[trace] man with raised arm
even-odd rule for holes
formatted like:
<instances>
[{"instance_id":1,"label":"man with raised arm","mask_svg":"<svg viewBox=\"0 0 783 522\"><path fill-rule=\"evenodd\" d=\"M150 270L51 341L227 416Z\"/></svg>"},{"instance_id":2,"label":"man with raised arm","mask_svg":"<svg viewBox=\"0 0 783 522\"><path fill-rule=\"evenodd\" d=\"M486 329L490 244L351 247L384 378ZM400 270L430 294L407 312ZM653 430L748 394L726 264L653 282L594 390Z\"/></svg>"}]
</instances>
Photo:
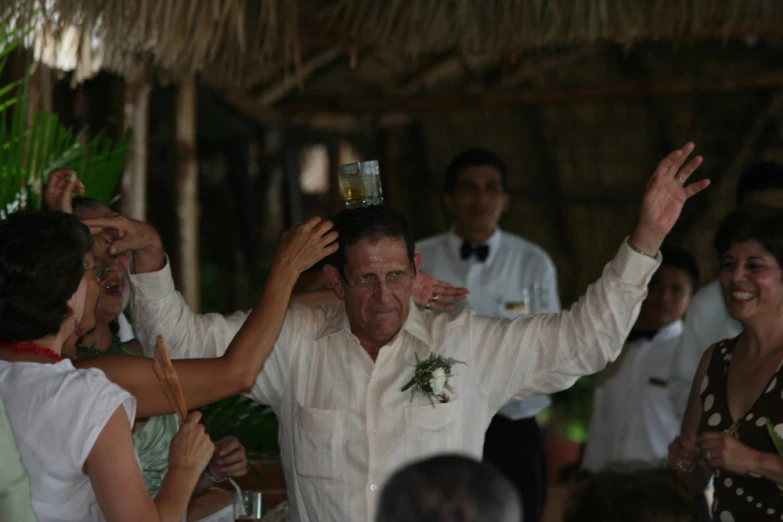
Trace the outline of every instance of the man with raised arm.
<instances>
[{"instance_id":1,"label":"man with raised arm","mask_svg":"<svg viewBox=\"0 0 783 522\"><path fill-rule=\"evenodd\" d=\"M509 320L478 316L468 309L439 315L413 307L412 293L420 262L404 218L392 209L378 206L344 211L333 220L340 246L323 270L340 303L318 307L292 305L278 338L249 396L272 407L279 417L282 458L293 521L372 521L383 482L403 463L445 452L461 452L480 459L486 428L495 412L508 401L568 389L580 376L597 372L617 356L645 298L648 281L659 264L658 249L680 215L684 202L709 184L708 180L685 184L702 159L697 157L685 163L694 147L690 142L661 161L645 190L638 225L600 277L568 312ZM194 314L174 287L165 254L153 230L124 217L88 220L91 227L109 227L119 231L113 253L135 249L133 323L143 344L163 334L176 356L213 357L222 353L245 320L263 322L263 317L240 312L228 316Z\"/></svg>"}]
</instances>

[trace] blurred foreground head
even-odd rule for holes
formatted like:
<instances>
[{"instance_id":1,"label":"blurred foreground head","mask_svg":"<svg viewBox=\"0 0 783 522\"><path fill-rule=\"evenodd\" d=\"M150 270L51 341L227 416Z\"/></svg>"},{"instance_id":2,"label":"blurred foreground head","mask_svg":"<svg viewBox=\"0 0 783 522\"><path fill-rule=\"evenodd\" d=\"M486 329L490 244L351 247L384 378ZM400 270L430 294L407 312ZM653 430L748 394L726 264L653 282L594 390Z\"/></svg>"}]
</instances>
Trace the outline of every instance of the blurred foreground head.
<instances>
[{"instance_id":1,"label":"blurred foreground head","mask_svg":"<svg viewBox=\"0 0 783 522\"><path fill-rule=\"evenodd\" d=\"M382 491L376 522L519 522L522 518L521 503L517 493L509 481L493 468L467 457L456 455L441 455L412 463L397 471L390 479Z\"/></svg>"}]
</instances>

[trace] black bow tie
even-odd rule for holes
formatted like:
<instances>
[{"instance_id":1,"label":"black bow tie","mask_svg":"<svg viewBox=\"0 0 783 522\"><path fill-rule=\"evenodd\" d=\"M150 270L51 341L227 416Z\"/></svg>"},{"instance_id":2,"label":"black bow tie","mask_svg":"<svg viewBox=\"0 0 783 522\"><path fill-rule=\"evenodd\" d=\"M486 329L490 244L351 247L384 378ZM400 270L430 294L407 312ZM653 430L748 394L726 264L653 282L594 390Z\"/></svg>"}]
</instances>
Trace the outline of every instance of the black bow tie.
<instances>
[{"instance_id":1,"label":"black bow tie","mask_svg":"<svg viewBox=\"0 0 783 522\"><path fill-rule=\"evenodd\" d=\"M475 253L476 258L481 262L485 261L489 254L489 245L482 245L477 247L473 247L469 242L465 241L462 244L460 252L461 256L461 259L465 260Z\"/></svg>"},{"instance_id":2,"label":"black bow tie","mask_svg":"<svg viewBox=\"0 0 783 522\"><path fill-rule=\"evenodd\" d=\"M642 339L652 340L659 330L641 330L633 329L630 333L628 337L626 342L631 342Z\"/></svg>"}]
</instances>

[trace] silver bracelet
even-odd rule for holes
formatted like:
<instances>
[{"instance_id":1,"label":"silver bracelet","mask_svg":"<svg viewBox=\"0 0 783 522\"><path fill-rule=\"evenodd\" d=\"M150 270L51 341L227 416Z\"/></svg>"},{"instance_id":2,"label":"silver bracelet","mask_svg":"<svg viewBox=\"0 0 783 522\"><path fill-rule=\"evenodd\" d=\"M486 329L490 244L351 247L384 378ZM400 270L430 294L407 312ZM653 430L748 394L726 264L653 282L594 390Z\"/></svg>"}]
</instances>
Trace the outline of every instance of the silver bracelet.
<instances>
[{"instance_id":1,"label":"silver bracelet","mask_svg":"<svg viewBox=\"0 0 783 522\"><path fill-rule=\"evenodd\" d=\"M626 242L631 249L636 252L649 258L656 259L657 255L657 251L655 255L650 255L644 252L631 243L630 239L629 237L626 241Z\"/></svg>"},{"instance_id":2,"label":"silver bracelet","mask_svg":"<svg viewBox=\"0 0 783 522\"><path fill-rule=\"evenodd\" d=\"M204 471L204 475L214 484L220 483L228 479L226 477L219 479L213 475L208 466Z\"/></svg>"}]
</instances>

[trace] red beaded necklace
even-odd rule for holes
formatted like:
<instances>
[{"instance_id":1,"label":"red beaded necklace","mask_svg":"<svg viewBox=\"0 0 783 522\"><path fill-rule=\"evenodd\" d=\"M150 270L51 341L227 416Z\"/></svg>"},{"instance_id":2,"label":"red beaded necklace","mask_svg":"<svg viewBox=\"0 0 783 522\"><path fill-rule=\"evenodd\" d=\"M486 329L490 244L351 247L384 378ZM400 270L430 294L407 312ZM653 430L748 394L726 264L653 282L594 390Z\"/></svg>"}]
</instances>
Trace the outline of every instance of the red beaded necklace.
<instances>
[{"instance_id":1,"label":"red beaded necklace","mask_svg":"<svg viewBox=\"0 0 783 522\"><path fill-rule=\"evenodd\" d=\"M62 361L63 357L51 350L34 343L30 342L6 343L0 342L0 348L5 349L17 353L30 353L43 356L58 361Z\"/></svg>"}]
</instances>

